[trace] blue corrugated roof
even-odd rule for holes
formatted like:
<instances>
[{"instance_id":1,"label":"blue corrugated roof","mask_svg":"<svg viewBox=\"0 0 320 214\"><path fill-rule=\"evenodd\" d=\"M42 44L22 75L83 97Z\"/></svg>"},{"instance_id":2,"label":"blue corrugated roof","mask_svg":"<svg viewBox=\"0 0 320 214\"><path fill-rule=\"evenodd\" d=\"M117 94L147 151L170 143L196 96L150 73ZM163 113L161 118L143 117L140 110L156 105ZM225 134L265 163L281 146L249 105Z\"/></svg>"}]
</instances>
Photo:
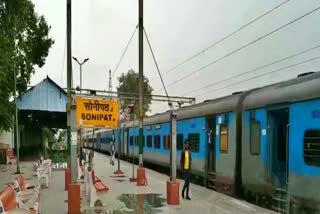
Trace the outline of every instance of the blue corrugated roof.
<instances>
[{"instance_id":1,"label":"blue corrugated roof","mask_svg":"<svg viewBox=\"0 0 320 214\"><path fill-rule=\"evenodd\" d=\"M39 111L62 112L66 112L66 106L68 99L66 92L63 89L47 76L48 77L35 86L31 88L18 98L18 110L33 110Z\"/></svg>"}]
</instances>

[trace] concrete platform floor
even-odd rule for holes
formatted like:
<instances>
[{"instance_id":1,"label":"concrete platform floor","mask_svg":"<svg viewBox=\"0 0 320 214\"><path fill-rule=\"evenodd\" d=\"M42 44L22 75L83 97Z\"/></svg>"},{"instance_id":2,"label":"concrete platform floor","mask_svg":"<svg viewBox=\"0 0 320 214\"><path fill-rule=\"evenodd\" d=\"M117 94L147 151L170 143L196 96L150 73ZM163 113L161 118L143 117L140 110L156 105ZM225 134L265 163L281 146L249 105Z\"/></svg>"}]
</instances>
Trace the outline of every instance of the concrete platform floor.
<instances>
[{"instance_id":1,"label":"concrete platform floor","mask_svg":"<svg viewBox=\"0 0 320 214\"><path fill-rule=\"evenodd\" d=\"M50 179L49 188L45 188L45 183L43 180L40 195L40 213L45 214L55 214L59 213L60 214L67 213L67 203L64 202L67 197L67 193L64 189L64 171L57 171L53 170L52 175ZM16 165L8 164L10 165L1 165L0 174L0 191L6 188L9 183L16 179L19 175L15 174L16 170ZM26 181L27 182L33 183L37 181L37 177L36 173L34 169L34 162L20 162L20 170Z\"/></svg>"},{"instance_id":2,"label":"concrete platform floor","mask_svg":"<svg viewBox=\"0 0 320 214\"><path fill-rule=\"evenodd\" d=\"M6 165L1 164L0 171L0 191L1 191L7 187L9 183L16 179L19 175L14 173L18 172L17 171L17 167L16 164L12 164ZM27 182L29 181L27 180L35 181L38 179L34 170L34 162L20 162L20 171L24 177Z\"/></svg>"},{"instance_id":3,"label":"concrete platform floor","mask_svg":"<svg viewBox=\"0 0 320 214\"><path fill-rule=\"evenodd\" d=\"M137 187L135 183L130 183L129 179L132 175L132 164L121 160L121 168L125 173L124 177L116 177L113 173L117 168L117 163L113 166L109 165L110 157L99 153L95 153L93 162L96 175L111 189L106 193L100 194L102 203L105 206L100 209L90 208L85 196L82 197L82 213L85 214L125 213L123 214L134 213L161 213L202 214L210 213L221 214L248 214L254 213L263 214L274 213L274 212L222 194L213 191L197 185L190 184L190 193L191 201L185 200L180 197L180 206L168 206L166 202L166 183L169 177L149 169L146 169L146 174L148 181L148 186L141 187ZM65 181L64 170L53 170L49 188L42 187L40 194L40 213L45 214L67 214L67 191L63 190ZM19 176L15 174L16 170L16 165L10 165L6 166L2 165L0 171L0 191L4 189L8 183ZM33 181L37 179L33 166L33 162L21 162L21 171L26 180ZM184 181L180 180L180 191ZM135 175L137 167L135 164ZM84 185L81 186L83 191Z\"/></svg>"},{"instance_id":4,"label":"concrete platform floor","mask_svg":"<svg viewBox=\"0 0 320 214\"><path fill-rule=\"evenodd\" d=\"M180 206L168 206L166 202L166 183L169 178L168 176L146 168L146 174L148 182L148 186L141 187L137 187L135 183L130 183L129 179L132 175L132 164L122 161L121 162L121 169L125 172L125 177L117 177L112 173L118 168L117 163L113 166L109 165L110 157L99 153L95 153L93 162L96 175L110 188L109 192L101 195L102 200L104 207L100 211L100 213L179 213L187 214L191 213L200 214L210 213L225 214L235 213L236 214L255 213L262 214L273 213L275 212L250 204L246 201L238 200L233 198L216 192L197 185L191 184L190 187L190 196L192 200L190 201L183 199L180 194ZM96 213L95 209L89 207L84 196L82 204L83 214ZM183 180L179 180L181 189L184 182ZM136 171L137 166L135 166L135 175Z\"/></svg>"}]
</instances>

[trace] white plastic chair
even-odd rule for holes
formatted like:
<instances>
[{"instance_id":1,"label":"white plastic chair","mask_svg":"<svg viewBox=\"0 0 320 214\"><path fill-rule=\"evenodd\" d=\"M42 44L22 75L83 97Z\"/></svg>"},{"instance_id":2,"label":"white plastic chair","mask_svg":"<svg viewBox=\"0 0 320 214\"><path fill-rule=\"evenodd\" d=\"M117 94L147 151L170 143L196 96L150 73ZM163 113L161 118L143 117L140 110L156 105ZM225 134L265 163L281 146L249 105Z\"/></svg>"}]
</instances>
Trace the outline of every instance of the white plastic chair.
<instances>
[{"instance_id":1,"label":"white plastic chair","mask_svg":"<svg viewBox=\"0 0 320 214\"><path fill-rule=\"evenodd\" d=\"M36 214L40 213L39 212L39 203L37 202L39 195L39 194L36 190L25 192L20 192L20 189L18 183L15 182L13 183L14 184L9 186L15 191L16 195L16 201L18 202L19 208L25 209L27 210L34 209L36 212ZM14 187L16 186L16 183L18 186L19 187Z\"/></svg>"},{"instance_id":2,"label":"white plastic chair","mask_svg":"<svg viewBox=\"0 0 320 214\"><path fill-rule=\"evenodd\" d=\"M43 160L42 163L42 167L47 168L48 168L49 176L51 177L52 170L51 165L52 162L51 159L45 159L47 160Z\"/></svg>"},{"instance_id":3,"label":"white plastic chair","mask_svg":"<svg viewBox=\"0 0 320 214\"><path fill-rule=\"evenodd\" d=\"M47 168L41 167L40 166L37 170L38 181L41 182L41 179L45 179L46 181L46 186L48 189L49 185L49 169Z\"/></svg>"}]
</instances>

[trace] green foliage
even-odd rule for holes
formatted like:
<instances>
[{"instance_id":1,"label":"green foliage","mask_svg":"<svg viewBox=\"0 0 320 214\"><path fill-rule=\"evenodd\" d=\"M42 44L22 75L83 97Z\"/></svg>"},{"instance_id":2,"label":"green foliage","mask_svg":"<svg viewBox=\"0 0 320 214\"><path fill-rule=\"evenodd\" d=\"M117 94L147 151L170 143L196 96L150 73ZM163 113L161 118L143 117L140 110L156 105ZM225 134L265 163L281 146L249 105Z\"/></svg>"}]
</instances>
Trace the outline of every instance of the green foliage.
<instances>
[{"instance_id":1,"label":"green foliage","mask_svg":"<svg viewBox=\"0 0 320 214\"><path fill-rule=\"evenodd\" d=\"M48 54L49 50L53 43L53 40L48 36L50 28L43 16L39 16L35 13L33 3L29 0L0 0L0 110L0 129L9 130L12 126L12 117L14 110L14 103L9 101L14 95L14 72L15 70L17 81L17 93L21 94L26 90L32 74L35 72L34 66L42 67Z\"/></svg>"},{"instance_id":2,"label":"green foliage","mask_svg":"<svg viewBox=\"0 0 320 214\"><path fill-rule=\"evenodd\" d=\"M59 143L63 143L64 140L67 136L67 130L60 130L58 133L58 137L57 142Z\"/></svg>"},{"instance_id":3,"label":"green foliage","mask_svg":"<svg viewBox=\"0 0 320 214\"><path fill-rule=\"evenodd\" d=\"M56 143L57 140L56 139L54 135L55 134L51 129L45 128L43 130L43 137L47 138L48 140L48 146L51 151L51 149L53 144Z\"/></svg>"},{"instance_id":4,"label":"green foliage","mask_svg":"<svg viewBox=\"0 0 320 214\"><path fill-rule=\"evenodd\" d=\"M129 70L127 74L122 74L118 79L119 83L119 87L117 87L117 92L139 93L139 74L133 70ZM124 119L133 119L128 115L127 111L128 109L128 105L133 104L134 104L134 100L130 99L121 99L121 103L120 110L122 115L126 115ZM143 86L144 94L146 95L151 94L153 90L151 86L150 85L148 78L144 77L144 82ZM150 111L151 97L152 96L148 97L144 97L144 104L143 106L144 110L144 114L145 116L146 112ZM137 118L139 117L138 100L138 96L136 96L135 111ZM120 98L126 95L118 95L119 99Z\"/></svg>"},{"instance_id":5,"label":"green foliage","mask_svg":"<svg viewBox=\"0 0 320 214\"><path fill-rule=\"evenodd\" d=\"M67 155L66 151L51 151L49 155L49 156L52 161L52 162L57 163L66 162L67 160Z\"/></svg>"}]
</instances>

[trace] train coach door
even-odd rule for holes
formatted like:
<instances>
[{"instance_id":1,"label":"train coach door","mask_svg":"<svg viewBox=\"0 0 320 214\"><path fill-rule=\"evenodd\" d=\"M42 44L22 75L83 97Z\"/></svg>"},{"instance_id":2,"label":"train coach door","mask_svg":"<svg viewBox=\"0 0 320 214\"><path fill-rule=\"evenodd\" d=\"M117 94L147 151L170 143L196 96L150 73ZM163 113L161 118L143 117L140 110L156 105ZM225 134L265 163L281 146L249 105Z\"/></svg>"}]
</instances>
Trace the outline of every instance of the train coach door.
<instances>
[{"instance_id":1,"label":"train coach door","mask_svg":"<svg viewBox=\"0 0 320 214\"><path fill-rule=\"evenodd\" d=\"M275 186L285 187L287 183L288 169L288 149L289 127L289 108L282 108L284 109L279 109L268 111L268 139L269 151L270 167L272 182Z\"/></svg>"},{"instance_id":2,"label":"train coach door","mask_svg":"<svg viewBox=\"0 0 320 214\"><path fill-rule=\"evenodd\" d=\"M211 117L206 118L206 172L207 176L206 177L207 183L207 187L214 189L215 183L214 184L215 178L215 161L216 163L215 156L215 143L216 129L215 131L216 120L215 116Z\"/></svg>"}]
</instances>

